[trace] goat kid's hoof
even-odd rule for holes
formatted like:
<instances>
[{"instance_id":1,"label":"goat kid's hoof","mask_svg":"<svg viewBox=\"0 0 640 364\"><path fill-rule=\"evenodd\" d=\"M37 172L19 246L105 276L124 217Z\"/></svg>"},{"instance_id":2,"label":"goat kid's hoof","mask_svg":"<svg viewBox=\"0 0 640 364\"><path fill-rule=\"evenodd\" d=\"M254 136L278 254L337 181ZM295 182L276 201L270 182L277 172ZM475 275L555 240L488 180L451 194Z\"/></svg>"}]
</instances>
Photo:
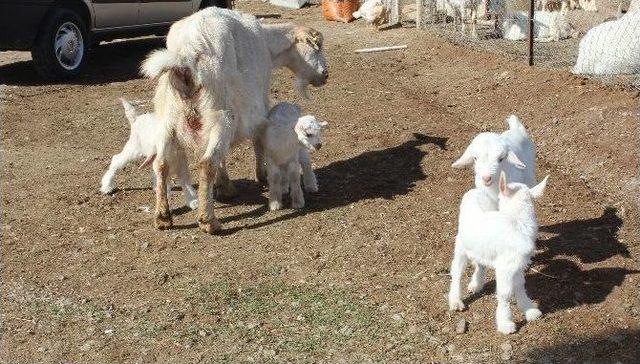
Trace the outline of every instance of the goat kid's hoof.
<instances>
[{"instance_id":1,"label":"goat kid's hoof","mask_svg":"<svg viewBox=\"0 0 640 364\"><path fill-rule=\"evenodd\" d=\"M476 282L470 282L467 287L467 291L472 294L478 293L479 292L483 289L483 285L475 283Z\"/></svg>"},{"instance_id":2,"label":"goat kid's hoof","mask_svg":"<svg viewBox=\"0 0 640 364\"><path fill-rule=\"evenodd\" d=\"M525 315L526 319L528 322L533 321L541 317L542 316L542 312L538 309L537 308L534 308L526 310Z\"/></svg>"},{"instance_id":3,"label":"goat kid's hoof","mask_svg":"<svg viewBox=\"0 0 640 364\"><path fill-rule=\"evenodd\" d=\"M160 230L166 230L171 228L173 223L171 215L168 215L164 216L160 214L155 215L154 223L155 227Z\"/></svg>"},{"instance_id":4,"label":"goat kid's hoof","mask_svg":"<svg viewBox=\"0 0 640 364\"><path fill-rule=\"evenodd\" d=\"M200 229L204 232L208 234L214 234L220 231L221 231L222 227L221 223L216 219L212 219L212 220L207 222L199 221L198 222Z\"/></svg>"},{"instance_id":5,"label":"goat kid's hoof","mask_svg":"<svg viewBox=\"0 0 640 364\"><path fill-rule=\"evenodd\" d=\"M282 208L282 203L279 201L270 201L269 204L269 209L272 211L281 210Z\"/></svg>"},{"instance_id":6,"label":"goat kid's hoof","mask_svg":"<svg viewBox=\"0 0 640 364\"><path fill-rule=\"evenodd\" d=\"M115 186L111 185L102 185L100 188L101 193L106 194L110 194L115 190Z\"/></svg>"},{"instance_id":7,"label":"goat kid's hoof","mask_svg":"<svg viewBox=\"0 0 640 364\"><path fill-rule=\"evenodd\" d=\"M460 300L449 301L449 310L452 311L462 311L466 308L465 307L464 303Z\"/></svg>"},{"instance_id":8,"label":"goat kid's hoof","mask_svg":"<svg viewBox=\"0 0 640 364\"><path fill-rule=\"evenodd\" d=\"M511 321L507 321L505 322L498 323L498 331L503 334L511 334L515 332L516 332L516 324Z\"/></svg>"}]
</instances>

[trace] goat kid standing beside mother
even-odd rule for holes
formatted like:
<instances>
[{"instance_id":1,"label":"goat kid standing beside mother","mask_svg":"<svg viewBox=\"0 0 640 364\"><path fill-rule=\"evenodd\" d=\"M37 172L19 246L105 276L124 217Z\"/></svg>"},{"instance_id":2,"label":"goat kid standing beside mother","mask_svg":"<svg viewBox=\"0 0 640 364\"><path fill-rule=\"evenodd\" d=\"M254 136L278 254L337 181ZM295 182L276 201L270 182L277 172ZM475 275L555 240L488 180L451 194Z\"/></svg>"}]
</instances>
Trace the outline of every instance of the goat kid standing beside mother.
<instances>
[{"instance_id":1,"label":"goat kid standing beside mother","mask_svg":"<svg viewBox=\"0 0 640 364\"><path fill-rule=\"evenodd\" d=\"M253 16L225 9L207 8L172 25L167 38L167 49L153 52L143 63L142 71L147 77L158 80L154 102L154 114L162 126L153 168L157 178L156 195L155 226L161 229L171 228L172 224L166 190L169 156L177 149L185 149L197 159L199 179L197 223L203 232L214 233L222 228L214 213L214 182L229 184L228 175L222 166L230 148L246 139L253 139L256 153L258 179L264 179L264 165L261 145L257 136L259 130L265 122L270 105L269 95L272 68L287 67L296 75L296 87L304 95L308 84L318 87L326 83L328 73L322 46L322 35L310 28L285 24L262 24Z\"/></svg>"}]
</instances>

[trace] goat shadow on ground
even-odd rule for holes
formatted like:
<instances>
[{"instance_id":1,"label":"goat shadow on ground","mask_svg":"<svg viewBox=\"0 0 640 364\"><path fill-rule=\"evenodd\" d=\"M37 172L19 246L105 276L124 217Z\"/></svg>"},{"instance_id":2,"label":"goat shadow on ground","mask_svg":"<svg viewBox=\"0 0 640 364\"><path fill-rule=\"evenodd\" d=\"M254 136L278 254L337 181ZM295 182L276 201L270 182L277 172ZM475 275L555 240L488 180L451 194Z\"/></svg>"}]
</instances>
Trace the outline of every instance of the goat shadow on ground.
<instances>
[{"instance_id":1,"label":"goat shadow on ground","mask_svg":"<svg viewBox=\"0 0 640 364\"><path fill-rule=\"evenodd\" d=\"M36 72L32 60L20 61L0 66L0 84L23 86L38 86L54 84L74 84L87 85L126 81L141 78L139 71L141 63L148 53L154 49L165 47L165 37L152 37L150 38L136 39L102 44L90 50L85 66L80 75L72 79L59 82L50 82L41 78Z\"/></svg>"},{"instance_id":2,"label":"goat shadow on ground","mask_svg":"<svg viewBox=\"0 0 640 364\"><path fill-rule=\"evenodd\" d=\"M533 363L567 363L571 362L580 363L629 363L636 362L640 355L640 330L627 330L619 329L603 335L589 338L583 338L567 337L564 343L534 348L526 352L525 356Z\"/></svg>"},{"instance_id":3,"label":"goat shadow on ground","mask_svg":"<svg viewBox=\"0 0 640 364\"><path fill-rule=\"evenodd\" d=\"M623 221L617 214L617 209L608 206L600 217L581 220L577 220L540 227L540 231L557 234L557 236L544 240L538 240L537 246L546 250L534 256L534 261L542 263L548 261L554 257L562 255L576 256L584 263L593 263L600 262L617 255L630 256L627 247L618 240L618 232L622 225Z\"/></svg>"},{"instance_id":4,"label":"goat shadow on ground","mask_svg":"<svg viewBox=\"0 0 640 364\"><path fill-rule=\"evenodd\" d=\"M419 164L427 153L418 148L423 145L433 144L446 151L447 138L429 136L415 133L413 139L396 146L381 150L366 152L352 158L334 162L315 171L320 185L320 192L313 194L305 194L306 208L281 215L273 219L245 226L223 230L222 235L229 235L243 229L253 229L258 228L297 217L341 207L363 200L379 198L390 200L397 196L409 194L417 181L427 178ZM263 206L240 216L234 216L226 219L227 221L250 217L257 218L269 210Z\"/></svg>"},{"instance_id":5,"label":"goat shadow on ground","mask_svg":"<svg viewBox=\"0 0 640 364\"><path fill-rule=\"evenodd\" d=\"M582 270L578 264L565 259L556 259L547 263L546 267L539 272L527 271L525 285L528 295L539 303L540 308L544 314L550 313L587 304L595 304L604 302L613 289L622 284L626 276L630 274L639 274L640 270L630 270L623 268L595 268L588 270ZM465 304L470 305L484 295L493 295L495 291L495 279L487 283L482 291L465 297Z\"/></svg>"}]
</instances>

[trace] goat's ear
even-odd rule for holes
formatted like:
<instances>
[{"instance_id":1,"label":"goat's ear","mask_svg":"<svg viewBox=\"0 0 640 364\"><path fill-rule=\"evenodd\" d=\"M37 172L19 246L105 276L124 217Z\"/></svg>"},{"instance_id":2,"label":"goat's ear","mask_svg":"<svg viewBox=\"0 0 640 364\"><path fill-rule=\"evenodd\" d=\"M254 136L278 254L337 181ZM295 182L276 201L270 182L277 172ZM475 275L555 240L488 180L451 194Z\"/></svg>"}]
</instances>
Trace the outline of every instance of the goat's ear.
<instances>
[{"instance_id":1,"label":"goat's ear","mask_svg":"<svg viewBox=\"0 0 640 364\"><path fill-rule=\"evenodd\" d=\"M295 38L296 42L303 43L307 44L316 50L318 50L321 48L323 39L321 33L313 29L309 28L302 27L295 30Z\"/></svg>"},{"instance_id":2,"label":"goat's ear","mask_svg":"<svg viewBox=\"0 0 640 364\"><path fill-rule=\"evenodd\" d=\"M504 171L501 171L499 179L499 193L505 196L509 196L510 194L506 179L506 175Z\"/></svg>"},{"instance_id":3,"label":"goat's ear","mask_svg":"<svg viewBox=\"0 0 640 364\"><path fill-rule=\"evenodd\" d=\"M462 168L474 162L474 158L471 151L471 145L469 145L464 152L460 158L454 162L451 166L454 168Z\"/></svg>"},{"instance_id":4,"label":"goat's ear","mask_svg":"<svg viewBox=\"0 0 640 364\"><path fill-rule=\"evenodd\" d=\"M527 167L526 166L517 156L513 151L509 150L507 154L507 160L512 163L519 169L524 169Z\"/></svg>"},{"instance_id":5,"label":"goat's ear","mask_svg":"<svg viewBox=\"0 0 640 364\"><path fill-rule=\"evenodd\" d=\"M533 198L536 199L542 196L546 188L547 183L549 176L548 174L542 181L532 188L530 189L530 193Z\"/></svg>"},{"instance_id":6,"label":"goat's ear","mask_svg":"<svg viewBox=\"0 0 640 364\"><path fill-rule=\"evenodd\" d=\"M171 69L170 75L170 81L173 88L178 92L182 99L187 99L192 98L197 91L193 73L191 71L188 67L179 67Z\"/></svg>"}]
</instances>

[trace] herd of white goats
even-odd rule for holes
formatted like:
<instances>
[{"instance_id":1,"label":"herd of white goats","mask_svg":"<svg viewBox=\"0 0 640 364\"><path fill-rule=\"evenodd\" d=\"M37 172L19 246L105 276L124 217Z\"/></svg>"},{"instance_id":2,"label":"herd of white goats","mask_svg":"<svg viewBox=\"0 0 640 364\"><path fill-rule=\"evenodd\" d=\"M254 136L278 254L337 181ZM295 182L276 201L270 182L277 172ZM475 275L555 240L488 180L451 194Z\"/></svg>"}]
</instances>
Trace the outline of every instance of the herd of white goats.
<instances>
[{"instance_id":1,"label":"herd of white goats","mask_svg":"<svg viewBox=\"0 0 640 364\"><path fill-rule=\"evenodd\" d=\"M292 208L303 208L304 202L303 185L307 192L317 192L318 186L311 164L309 152L321 147L321 130L326 124L309 115L302 117L300 107L290 103L281 103L271 108L269 97L272 69L286 67L294 73L296 89L305 96L308 84L319 87L326 83L328 74L321 34L312 28L287 24L263 24L252 16L229 10L210 8L201 11L174 24L167 37L166 49L154 51L143 63L142 72L157 83L153 113L138 115L133 106L123 100L126 115L132 124L130 138L121 153L115 155L102 180L101 192L110 193L115 189L114 178L117 171L135 159L145 159L142 166L152 164L155 182L156 206L154 216L156 228L167 229L173 225L168 200L168 178L175 175L182 186L188 206L197 210L197 221L203 232L214 233L222 228L214 213L214 198L235 194L225 167L225 158L232 147L249 138L253 143L256 155L256 173L258 181L268 184L270 209L282 209L282 194L289 192ZM533 200L544 194L547 178L537 185L535 178L535 148L524 127L514 115L507 119L509 129L501 134L485 132L475 137L453 167L473 166L475 173L475 188L465 194L460 207L459 224L451 270L452 282L449 297L449 308L456 311L464 308L461 298L460 280L467 260L476 267L467 289L475 293L483 288L485 267L495 268L498 305L496 313L497 328L502 334L516 331L509 304L512 295L529 322L542 314L524 290L524 274L534 252L538 229ZM197 161L199 187L197 191L192 187L188 165L188 159Z\"/></svg>"},{"instance_id":2,"label":"herd of white goats","mask_svg":"<svg viewBox=\"0 0 640 364\"><path fill-rule=\"evenodd\" d=\"M622 0L616 17L594 27L587 32L580 42L579 53L573 72L577 74L633 74L640 73L640 0L631 0L626 13L622 13ZM495 24L496 32L506 40L519 41L528 39L528 19L529 0L435 0L435 11L453 18L455 24L460 23L461 32L465 33L466 23L470 22L471 36L477 38L476 24L477 18L492 14L498 16ZM578 37L579 33L568 20L569 10L580 9L593 12L598 11L595 0L536 0L536 10L534 14L534 41L539 42L549 42ZM386 8L388 0L366 0L353 15L357 18L362 18L370 24L380 24L388 15Z\"/></svg>"}]
</instances>

